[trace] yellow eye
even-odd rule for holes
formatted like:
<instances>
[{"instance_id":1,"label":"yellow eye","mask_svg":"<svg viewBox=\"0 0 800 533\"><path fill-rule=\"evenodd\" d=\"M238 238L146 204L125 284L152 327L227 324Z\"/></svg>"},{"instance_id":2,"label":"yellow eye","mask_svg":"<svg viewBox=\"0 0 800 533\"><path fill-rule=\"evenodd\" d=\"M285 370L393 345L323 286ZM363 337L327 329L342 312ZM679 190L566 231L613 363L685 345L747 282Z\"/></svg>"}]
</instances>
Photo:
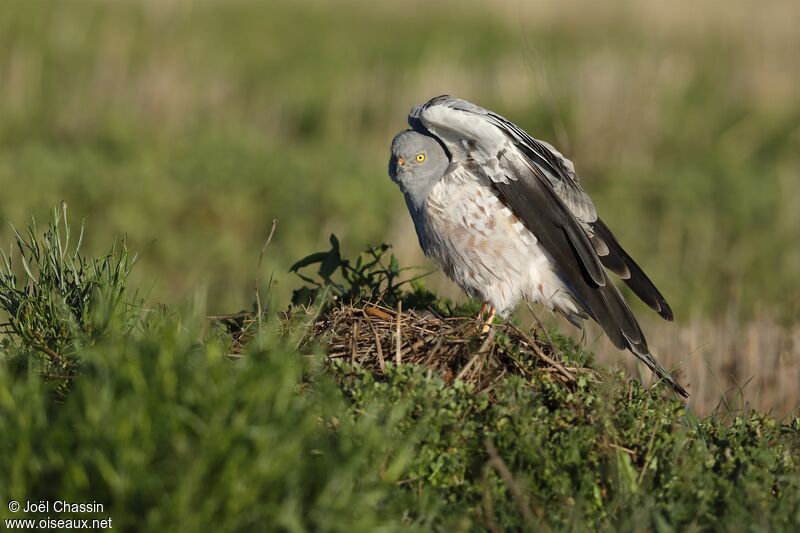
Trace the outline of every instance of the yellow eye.
<instances>
[{"instance_id":1,"label":"yellow eye","mask_svg":"<svg viewBox=\"0 0 800 533\"><path fill-rule=\"evenodd\" d=\"M421 153L416 156L416 161L421 163L422 162L425 160L425 155L422 153Z\"/></svg>"}]
</instances>

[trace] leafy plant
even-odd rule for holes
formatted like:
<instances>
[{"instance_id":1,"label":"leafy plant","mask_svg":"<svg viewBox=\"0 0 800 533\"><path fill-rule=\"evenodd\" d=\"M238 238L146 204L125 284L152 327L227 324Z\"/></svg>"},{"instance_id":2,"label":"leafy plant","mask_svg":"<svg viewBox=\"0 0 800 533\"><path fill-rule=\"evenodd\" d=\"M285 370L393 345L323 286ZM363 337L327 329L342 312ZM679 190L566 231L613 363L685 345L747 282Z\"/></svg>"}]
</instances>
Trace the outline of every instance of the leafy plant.
<instances>
[{"instance_id":1,"label":"leafy plant","mask_svg":"<svg viewBox=\"0 0 800 533\"><path fill-rule=\"evenodd\" d=\"M324 294L331 294L336 300L349 303L357 300L374 301L381 300L392 307L403 298L402 287L407 284L412 284L424 275L400 281L400 276L403 272L415 269L411 267L401 268L393 253L386 257L391 247L386 244L370 246L353 261L342 257L339 241L333 233L330 237L331 248L326 251L317 252L307 256L293 264L290 269L308 284L293 292L292 303L296 305L309 305L317 300ZM318 264L316 279L300 273L300 269ZM420 292L418 284L415 292Z\"/></svg>"},{"instance_id":2,"label":"leafy plant","mask_svg":"<svg viewBox=\"0 0 800 533\"><path fill-rule=\"evenodd\" d=\"M115 240L107 254L99 258L87 259L80 252L84 234L83 223L73 248L71 248L72 233L67 217L67 206L63 203L60 209L54 209L46 230L39 236L34 219L28 226L24 237L14 227L17 255L0 251L3 263L0 273L0 307L8 319L2 325L6 333L28 350L39 355L47 364L49 373L57 377L68 377L74 374L77 361L75 356L80 346L93 343L113 331L122 334L128 333L134 324L133 304L127 289L127 279L137 258L129 255L125 240Z\"/></svg>"},{"instance_id":3,"label":"leafy plant","mask_svg":"<svg viewBox=\"0 0 800 533\"><path fill-rule=\"evenodd\" d=\"M115 531L349 531L400 530L404 510L389 498L409 457L404 444L384 439L398 418L389 411L355 419L349 417L341 394L317 363L296 353L293 347L274 337L261 349L251 348L242 359L227 359L218 342L200 343L204 321L171 314L147 315L148 328L137 336L108 336L81 352L81 371L65 397L54 403L46 385L29 365L27 373L9 372L12 360L0 358L0 481L4 501L0 509L0 518L43 518L39 515L12 514L6 509L9 499L96 501L105 507L98 515L53 514L53 518L112 518Z\"/></svg>"},{"instance_id":4,"label":"leafy plant","mask_svg":"<svg viewBox=\"0 0 800 533\"><path fill-rule=\"evenodd\" d=\"M90 259L80 255L81 236L73 247L64 205L40 236L33 223L16 241L17 257L4 256L0 282L0 303L9 316L0 350L0 484L8 498L101 502L119 529L244 531L253 529L320 530L524 530L533 528L587 530L740 530L743 523L762 530L796 530L800 525L800 419L780 421L757 412L725 422L718 417L696 420L679 401L601 367L569 388L561 385L547 372L508 374L485 390L421 364L393 364L388 359L384 373L371 372L362 360L335 357L301 352L283 327L268 328L236 358L228 358L223 339L207 334L204 320L164 309L140 319L126 285L133 262L121 240L103 257ZM295 270L318 264L318 280L303 276L312 289L352 300L392 297L406 302L420 291L402 292L398 262L385 256L389 246L371 247L355 261L343 260L335 237L331 249L299 261ZM579 345L552 332L548 338L571 365L585 365L591 358ZM53 401L48 380L41 379L41 363L73 376L68 393ZM522 364L518 343L499 335L501 352ZM0 518L10 517L6 506L1 506Z\"/></svg>"},{"instance_id":5,"label":"leafy plant","mask_svg":"<svg viewBox=\"0 0 800 533\"><path fill-rule=\"evenodd\" d=\"M410 516L431 521L434 531L471 528L493 530L673 530L739 530L742 523L764 530L796 530L800 525L800 420L782 422L757 413L727 426L712 418L690 422L682 405L676 399L665 399L657 389L647 390L635 381L625 381L621 373L602 371L602 382L585 382L572 391L545 378L528 380L512 375L492 391L477 392L469 385L456 380L449 384L420 365L389 366L381 378L357 365L340 362L331 366L356 414L380 404L407 405L407 416L394 428L390 440L415 442L415 454L404 475L406 483L393 499L406 498Z\"/></svg>"}]
</instances>

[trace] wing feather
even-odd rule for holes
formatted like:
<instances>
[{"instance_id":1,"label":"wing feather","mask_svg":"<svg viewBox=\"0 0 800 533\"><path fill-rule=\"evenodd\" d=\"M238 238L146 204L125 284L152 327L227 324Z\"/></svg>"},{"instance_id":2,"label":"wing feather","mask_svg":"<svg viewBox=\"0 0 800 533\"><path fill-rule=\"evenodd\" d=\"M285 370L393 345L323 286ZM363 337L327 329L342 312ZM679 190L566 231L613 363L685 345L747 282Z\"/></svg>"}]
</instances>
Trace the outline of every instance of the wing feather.
<instances>
[{"instance_id":1,"label":"wing feather","mask_svg":"<svg viewBox=\"0 0 800 533\"><path fill-rule=\"evenodd\" d=\"M593 243L595 239L602 240L609 253L600 256L601 262L612 271L619 275L635 294L644 302L666 320L673 320L674 316L672 310L664 297L649 278L639 266L621 246L611 231L599 217L591 226L594 232Z\"/></svg>"},{"instance_id":2,"label":"wing feather","mask_svg":"<svg viewBox=\"0 0 800 533\"><path fill-rule=\"evenodd\" d=\"M496 153L504 149L520 152L538 167L562 200L570 209L574 216L583 222L592 222L598 217L592 201L582 188L573 163L550 144L533 138L523 130L510 121L499 115L466 101L443 95L434 98L425 104L414 107L409 116L409 124L416 129L426 130L438 136L452 153L459 153L464 159L472 154L463 150L462 145L465 138L479 141L488 153L480 154L481 159L492 159L492 151ZM504 177L500 174L491 176L496 181L503 181Z\"/></svg>"}]
</instances>

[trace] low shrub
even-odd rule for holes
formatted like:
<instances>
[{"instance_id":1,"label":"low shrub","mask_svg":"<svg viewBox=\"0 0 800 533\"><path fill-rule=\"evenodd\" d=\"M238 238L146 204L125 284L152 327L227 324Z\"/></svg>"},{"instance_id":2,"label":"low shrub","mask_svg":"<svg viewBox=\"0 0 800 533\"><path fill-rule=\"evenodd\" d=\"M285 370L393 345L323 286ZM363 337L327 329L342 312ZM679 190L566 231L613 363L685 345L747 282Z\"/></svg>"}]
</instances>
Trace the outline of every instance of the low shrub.
<instances>
[{"instance_id":1,"label":"low shrub","mask_svg":"<svg viewBox=\"0 0 800 533\"><path fill-rule=\"evenodd\" d=\"M358 261L353 285L330 279L312 286L318 297L333 282L341 299L281 316L270 315L249 321L248 335L231 342L228 330L209 327L202 314L150 309L128 294L125 281L132 264L123 245L102 258L88 260L66 249L64 212L57 211L43 238L33 228L17 242L25 258L21 275L8 260L0 287L0 304L9 316L0 349L0 513L3 518L47 518L42 514L11 513L8 501L98 502L103 511L76 518L112 518L114 528L125 530L323 530L517 530L521 529L792 530L800 529L800 419L778 421L761 413L698 420L661 386L648 390L619 373L595 365L582 347L554 332L530 336L517 327L496 327L490 338L481 338L467 314L475 309L437 301L417 282L409 292L398 289L396 263L382 264L383 248L371 250L377 275ZM377 309L384 292L364 279L390 286L395 303L417 320L422 342L434 323L447 330L453 361L427 361L414 338L400 343L401 364L391 356L392 328L377 323L374 345L358 336L380 320L394 320L388 309L361 316L352 310ZM342 328L341 304L346 298L351 322ZM384 346L387 357L377 364L378 346ZM51 511L49 518L70 517Z\"/></svg>"}]
</instances>

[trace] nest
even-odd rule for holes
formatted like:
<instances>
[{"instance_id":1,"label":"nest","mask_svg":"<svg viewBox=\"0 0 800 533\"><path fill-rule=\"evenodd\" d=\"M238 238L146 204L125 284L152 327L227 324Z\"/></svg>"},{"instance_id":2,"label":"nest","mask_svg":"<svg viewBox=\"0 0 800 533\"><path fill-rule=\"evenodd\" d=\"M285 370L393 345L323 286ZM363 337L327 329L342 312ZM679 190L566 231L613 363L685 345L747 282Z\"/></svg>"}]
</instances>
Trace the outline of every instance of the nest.
<instances>
[{"instance_id":1,"label":"nest","mask_svg":"<svg viewBox=\"0 0 800 533\"><path fill-rule=\"evenodd\" d=\"M336 306L314 322L300 344L306 348L323 343L329 361L344 360L379 375L385 374L388 365L416 364L435 372L448 383L457 379L473 385L476 391L491 390L495 384L509 375L518 375L530 380L538 374L566 386L574 385L580 375L595 379L589 368L570 366L560 361L553 344L510 323L494 323L486 334L482 332L482 323L475 319L461 317L445 318L429 311L393 309L377 304ZM256 313L241 312L236 314L209 317L210 321L225 328L231 340L231 357L240 357L259 327Z\"/></svg>"},{"instance_id":2,"label":"nest","mask_svg":"<svg viewBox=\"0 0 800 533\"><path fill-rule=\"evenodd\" d=\"M311 338L324 339L329 360L345 360L380 375L384 373L388 365L414 364L423 366L437 373L448 383L458 379L474 385L476 391L490 390L499 381L512 374L531 379L537 374L544 375L566 386L576 383L578 375L588 375L593 378L589 369L568 366L559 361L552 344L526 332L512 324L493 324L487 333L481 333L482 323L473 318L444 318L428 311L392 309L378 305L367 304L362 306L343 306L333 309L314 324Z\"/></svg>"}]
</instances>

